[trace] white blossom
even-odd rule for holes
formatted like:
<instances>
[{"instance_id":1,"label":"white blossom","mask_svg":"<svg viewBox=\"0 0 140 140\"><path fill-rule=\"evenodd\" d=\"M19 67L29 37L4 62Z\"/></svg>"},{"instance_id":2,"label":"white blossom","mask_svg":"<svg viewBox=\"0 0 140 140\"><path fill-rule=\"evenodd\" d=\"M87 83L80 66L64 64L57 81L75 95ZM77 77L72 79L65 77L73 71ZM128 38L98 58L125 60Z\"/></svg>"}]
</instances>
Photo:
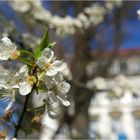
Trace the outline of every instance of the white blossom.
<instances>
[{"instance_id":1,"label":"white blossom","mask_svg":"<svg viewBox=\"0 0 140 140\"><path fill-rule=\"evenodd\" d=\"M54 52L48 48L47 48L43 50L41 55L38 59L37 61L37 65L43 70L45 70L47 76L53 76L57 74L58 72L62 71L66 68L66 64L62 61L58 60L55 60L54 56Z\"/></svg>"},{"instance_id":2,"label":"white blossom","mask_svg":"<svg viewBox=\"0 0 140 140\"><path fill-rule=\"evenodd\" d=\"M26 95L31 93L33 90L38 91L42 90L43 89L43 92L47 93L47 99L49 99L48 103L51 102L52 104L56 104L60 103L65 106L69 106L71 104L70 103L67 99L67 95L65 94L69 91L70 87L69 83L67 83L64 79L69 73L67 65L62 61L56 59L52 50L48 48L45 48L41 53L40 57L35 62L34 60L33 65L30 65L30 70L29 67L25 64L28 64L26 60L29 60L27 59L24 61L25 65L20 63L20 67L21 66L18 70L18 71L12 68L13 69L5 69L4 67L0 66L0 97L3 99L8 99L9 102L5 110L6 111L8 111L12 106L15 101L17 95L19 95L26 96ZM13 60L17 58L20 54L19 50L18 50L16 45L7 37L5 37L1 39L0 48L1 49L0 56L0 60L9 60L9 59ZM57 112L52 111L54 110L49 110L49 107L48 110L48 115L53 118L57 117ZM72 20L69 18L67 18L67 21L69 22ZM44 89L40 86L45 86L45 89ZM30 54L28 51L24 51L28 54L29 53Z\"/></svg>"},{"instance_id":3,"label":"white blossom","mask_svg":"<svg viewBox=\"0 0 140 140\"><path fill-rule=\"evenodd\" d=\"M47 91L49 97L51 101L55 103L58 102L59 102L65 106L69 106L70 104L71 103L67 100L66 93L69 91L70 87L69 83L68 83L64 81L63 80L63 76L59 73L53 77L46 77L46 84L48 91L48 93Z\"/></svg>"},{"instance_id":4,"label":"white blossom","mask_svg":"<svg viewBox=\"0 0 140 140\"><path fill-rule=\"evenodd\" d=\"M29 94L31 92L33 85L36 81L36 79L33 75L29 75L28 73L28 69L27 65L23 65L20 70L15 76L14 78L16 83L14 86L15 88L19 88L19 93L24 96L25 95Z\"/></svg>"},{"instance_id":5,"label":"white blossom","mask_svg":"<svg viewBox=\"0 0 140 140\"><path fill-rule=\"evenodd\" d=\"M10 3L13 9L14 7L15 10L19 10L18 11L23 13L28 11L31 7L29 3L26 1L20 0L22 1L12 0L10 2Z\"/></svg>"},{"instance_id":6,"label":"white blossom","mask_svg":"<svg viewBox=\"0 0 140 140\"><path fill-rule=\"evenodd\" d=\"M78 14L77 17L72 17L68 16L62 17L54 15L48 10L43 7L41 0L37 0L35 1L26 1L22 2L18 1L17 3L15 0L13 5L11 1L11 3L13 8L17 11L24 13L29 12L30 18L32 18L32 20L39 20L48 25L52 28L55 29L57 35L63 37L67 35L71 35L76 33L78 31L82 32L91 26L95 26L102 22L104 18L104 15L108 13L109 11L113 9L114 6L120 7L122 4L122 0L107 1L106 0L105 5L100 5L102 4L95 3L83 9L83 11ZM21 9L19 8L21 4L25 5Z\"/></svg>"},{"instance_id":7,"label":"white blossom","mask_svg":"<svg viewBox=\"0 0 140 140\"><path fill-rule=\"evenodd\" d=\"M36 78L33 76L28 74L28 69L27 65L23 65L20 69L19 72L13 73L11 75L11 73L4 78L3 81L4 81L2 87L5 89L11 90L15 89L19 89L19 93L22 95L26 95L30 93L32 89L33 84L36 82Z\"/></svg>"},{"instance_id":8,"label":"white blossom","mask_svg":"<svg viewBox=\"0 0 140 140\"><path fill-rule=\"evenodd\" d=\"M0 51L1 49L0 54L0 60L4 60L13 59L13 60L17 58L20 54L20 53L17 49L16 45L13 43L12 42L8 37L4 37L0 40L2 41L0 44Z\"/></svg>"}]
</instances>

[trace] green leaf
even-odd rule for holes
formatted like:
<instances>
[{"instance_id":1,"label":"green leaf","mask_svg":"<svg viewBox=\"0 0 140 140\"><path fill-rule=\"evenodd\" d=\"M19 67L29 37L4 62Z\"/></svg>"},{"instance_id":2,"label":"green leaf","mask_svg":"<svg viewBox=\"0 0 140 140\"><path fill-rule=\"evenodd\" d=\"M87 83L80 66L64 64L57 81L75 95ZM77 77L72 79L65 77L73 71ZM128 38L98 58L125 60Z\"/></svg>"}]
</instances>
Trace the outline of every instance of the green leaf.
<instances>
[{"instance_id":1,"label":"green leaf","mask_svg":"<svg viewBox=\"0 0 140 140\"><path fill-rule=\"evenodd\" d=\"M34 55L35 53L35 58L38 58L41 54L42 50L43 50L48 47L48 49L50 45L49 38L49 34L48 29L47 31L43 37L39 45L35 50Z\"/></svg>"},{"instance_id":2,"label":"green leaf","mask_svg":"<svg viewBox=\"0 0 140 140\"><path fill-rule=\"evenodd\" d=\"M33 67L33 65L30 61L25 58L22 57L18 57L18 60L23 63L29 66Z\"/></svg>"},{"instance_id":3,"label":"green leaf","mask_svg":"<svg viewBox=\"0 0 140 140\"><path fill-rule=\"evenodd\" d=\"M20 54L23 55L21 54L25 54L34 58L34 54L33 53L26 50L20 50Z\"/></svg>"},{"instance_id":4,"label":"green leaf","mask_svg":"<svg viewBox=\"0 0 140 140\"><path fill-rule=\"evenodd\" d=\"M48 47L49 48L53 48L51 47L55 46L56 42L49 42Z\"/></svg>"}]
</instances>

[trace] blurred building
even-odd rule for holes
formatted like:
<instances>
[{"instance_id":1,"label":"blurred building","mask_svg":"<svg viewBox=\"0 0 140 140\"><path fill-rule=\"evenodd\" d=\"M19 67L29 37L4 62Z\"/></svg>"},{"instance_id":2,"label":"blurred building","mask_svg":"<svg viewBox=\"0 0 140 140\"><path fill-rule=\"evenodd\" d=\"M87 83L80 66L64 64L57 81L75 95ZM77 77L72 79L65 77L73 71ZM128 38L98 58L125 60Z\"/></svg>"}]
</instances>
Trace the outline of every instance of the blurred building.
<instances>
[{"instance_id":1,"label":"blurred building","mask_svg":"<svg viewBox=\"0 0 140 140\"><path fill-rule=\"evenodd\" d=\"M94 99L92 100L91 105L89 109L89 113L91 118L90 129L90 136L93 138L98 138L114 140L123 140L127 139L131 140L136 139L140 139L140 91L138 87L140 87L140 59L139 50L133 50L135 49L131 50L127 50L123 52L119 53L118 57L113 61L113 63L109 69L109 74L111 77L116 75L121 74L127 75L127 80L131 82L134 86L134 90L133 91L129 90L124 90L124 91L120 96L112 97L106 92L97 93ZM115 81L114 83L113 78L110 79L106 79L107 83L111 87L115 86ZM88 71L91 72L91 69L97 66L96 65L93 61L91 66L90 64Z\"/></svg>"},{"instance_id":2,"label":"blurred building","mask_svg":"<svg viewBox=\"0 0 140 140\"><path fill-rule=\"evenodd\" d=\"M108 75L110 76L114 76L119 74L130 75L139 75L140 73L140 49L138 48L133 48L129 49L120 49L117 53L117 57L114 59L112 64L108 70ZM101 60L97 60L93 61L88 65L87 69L87 73L90 75L92 75L94 72L96 75L96 70L99 62L102 65L104 65L108 60L109 59L111 58L112 52L102 52L101 56L102 56ZM101 55L99 54L101 53L97 54L97 55ZM97 57L95 56L94 56L95 58ZM105 61L102 61L103 60Z\"/></svg>"},{"instance_id":3,"label":"blurred building","mask_svg":"<svg viewBox=\"0 0 140 140\"><path fill-rule=\"evenodd\" d=\"M93 138L98 138L114 140L116 139L119 140L123 140L127 139L131 140L136 139L140 139L140 89L139 91L140 83L140 76L129 76L128 75L127 80L132 83L132 88L135 88L132 90L128 89L124 87L123 93L119 95L115 96L111 96L110 93L104 91L104 92L97 93L95 97L91 102L90 109L89 107L90 120L91 118L90 125L90 136ZM108 87L109 86L113 88L111 89L115 89L116 83L113 79L109 79L111 80L106 79Z\"/></svg>"}]
</instances>

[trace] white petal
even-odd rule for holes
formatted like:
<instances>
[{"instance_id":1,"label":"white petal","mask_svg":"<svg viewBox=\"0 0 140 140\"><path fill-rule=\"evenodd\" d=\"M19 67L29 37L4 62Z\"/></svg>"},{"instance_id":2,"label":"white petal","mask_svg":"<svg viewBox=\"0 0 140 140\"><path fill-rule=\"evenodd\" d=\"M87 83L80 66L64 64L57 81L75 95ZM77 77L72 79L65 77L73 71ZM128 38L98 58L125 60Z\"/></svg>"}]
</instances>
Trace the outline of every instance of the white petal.
<instances>
[{"instance_id":1,"label":"white petal","mask_svg":"<svg viewBox=\"0 0 140 140\"><path fill-rule=\"evenodd\" d=\"M0 43L0 51L1 49L0 54L0 60L6 60L10 58L11 56L11 52L12 54L13 50L17 49L17 48L14 43L10 42L12 41L6 37L5 37L1 39L2 41L2 43Z\"/></svg>"},{"instance_id":2,"label":"white petal","mask_svg":"<svg viewBox=\"0 0 140 140\"><path fill-rule=\"evenodd\" d=\"M57 99L54 91L48 91L47 94L48 92L48 96L51 101L55 103L59 100Z\"/></svg>"},{"instance_id":3,"label":"white petal","mask_svg":"<svg viewBox=\"0 0 140 140\"><path fill-rule=\"evenodd\" d=\"M63 81L63 77L62 73L58 72L54 77L55 82L60 83L64 82Z\"/></svg>"},{"instance_id":4,"label":"white petal","mask_svg":"<svg viewBox=\"0 0 140 140\"><path fill-rule=\"evenodd\" d=\"M22 82L24 83L20 83L19 89L19 93L24 96L30 93L32 88L33 87L26 82Z\"/></svg>"},{"instance_id":5,"label":"white petal","mask_svg":"<svg viewBox=\"0 0 140 140\"><path fill-rule=\"evenodd\" d=\"M47 77L45 77L45 81L47 88L47 89L51 89L53 87L54 83L52 79L52 77L45 76Z\"/></svg>"},{"instance_id":6,"label":"white petal","mask_svg":"<svg viewBox=\"0 0 140 140\"><path fill-rule=\"evenodd\" d=\"M54 56L54 52L48 48L45 48L42 52L42 56L45 56L48 60L49 62L52 61L52 60Z\"/></svg>"},{"instance_id":7,"label":"white petal","mask_svg":"<svg viewBox=\"0 0 140 140\"><path fill-rule=\"evenodd\" d=\"M1 40L3 44L7 45L5 46L9 46L13 45L13 44L9 38L7 37L3 37Z\"/></svg>"},{"instance_id":8,"label":"white petal","mask_svg":"<svg viewBox=\"0 0 140 140\"><path fill-rule=\"evenodd\" d=\"M70 84L66 82L64 82L58 86L58 92L62 94L66 94L69 90L70 88Z\"/></svg>"},{"instance_id":9,"label":"white petal","mask_svg":"<svg viewBox=\"0 0 140 140\"><path fill-rule=\"evenodd\" d=\"M57 60L55 61L54 61L52 65L53 65L54 69L56 69L58 71L64 71L62 70L66 69L66 63L65 63L62 61Z\"/></svg>"},{"instance_id":10,"label":"white petal","mask_svg":"<svg viewBox=\"0 0 140 140\"><path fill-rule=\"evenodd\" d=\"M0 46L0 51L1 49L0 54L0 60L8 60L10 58L11 54L10 53L12 49L11 47L8 47L1 43Z\"/></svg>"},{"instance_id":11,"label":"white petal","mask_svg":"<svg viewBox=\"0 0 140 140\"><path fill-rule=\"evenodd\" d=\"M28 69L27 65L23 65L20 69L19 74L20 77L22 77L28 74Z\"/></svg>"},{"instance_id":12,"label":"white petal","mask_svg":"<svg viewBox=\"0 0 140 140\"><path fill-rule=\"evenodd\" d=\"M8 60L10 57L10 55L6 53L0 53L0 60Z\"/></svg>"},{"instance_id":13,"label":"white petal","mask_svg":"<svg viewBox=\"0 0 140 140\"><path fill-rule=\"evenodd\" d=\"M67 97L61 94L58 94L57 97L59 102L65 106L69 106L70 104L70 102L65 98Z\"/></svg>"},{"instance_id":14,"label":"white petal","mask_svg":"<svg viewBox=\"0 0 140 140\"><path fill-rule=\"evenodd\" d=\"M45 56L42 56L38 58L37 65L42 69L46 68L45 67L45 64L49 62L48 61Z\"/></svg>"},{"instance_id":15,"label":"white petal","mask_svg":"<svg viewBox=\"0 0 140 140\"><path fill-rule=\"evenodd\" d=\"M57 71L53 69L49 69L48 71L47 69L46 75L49 76L53 76L57 74Z\"/></svg>"}]
</instances>

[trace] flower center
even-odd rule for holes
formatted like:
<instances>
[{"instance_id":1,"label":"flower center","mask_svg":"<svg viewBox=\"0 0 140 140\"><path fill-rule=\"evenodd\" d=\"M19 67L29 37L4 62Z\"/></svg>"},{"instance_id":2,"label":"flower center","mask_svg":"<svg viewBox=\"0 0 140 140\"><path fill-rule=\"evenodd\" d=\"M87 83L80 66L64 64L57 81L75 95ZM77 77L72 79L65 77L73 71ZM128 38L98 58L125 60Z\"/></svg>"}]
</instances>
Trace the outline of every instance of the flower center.
<instances>
[{"instance_id":1,"label":"flower center","mask_svg":"<svg viewBox=\"0 0 140 140\"><path fill-rule=\"evenodd\" d=\"M10 59L15 60L20 54L21 53L17 50L13 50L11 53Z\"/></svg>"},{"instance_id":2,"label":"flower center","mask_svg":"<svg viewBox=\"0 0 140 140\"><path fill-rule=\"evenodd\" d=\"M50 63L46 63L45 65L45 69L47 69L47 70L51 68L52 66L52 64Z\"/></svg>"},{"instance_id":3,"label":"flower center","mask_svg":"<svg viewBox=\"0 0 140 140\"><path fill-rule=\"evenodd\" d=\"M27 82L31 85L32 85L36 82L36 78L33 76L28 76L27 78Z\"/></svg>"}]
</instances>

